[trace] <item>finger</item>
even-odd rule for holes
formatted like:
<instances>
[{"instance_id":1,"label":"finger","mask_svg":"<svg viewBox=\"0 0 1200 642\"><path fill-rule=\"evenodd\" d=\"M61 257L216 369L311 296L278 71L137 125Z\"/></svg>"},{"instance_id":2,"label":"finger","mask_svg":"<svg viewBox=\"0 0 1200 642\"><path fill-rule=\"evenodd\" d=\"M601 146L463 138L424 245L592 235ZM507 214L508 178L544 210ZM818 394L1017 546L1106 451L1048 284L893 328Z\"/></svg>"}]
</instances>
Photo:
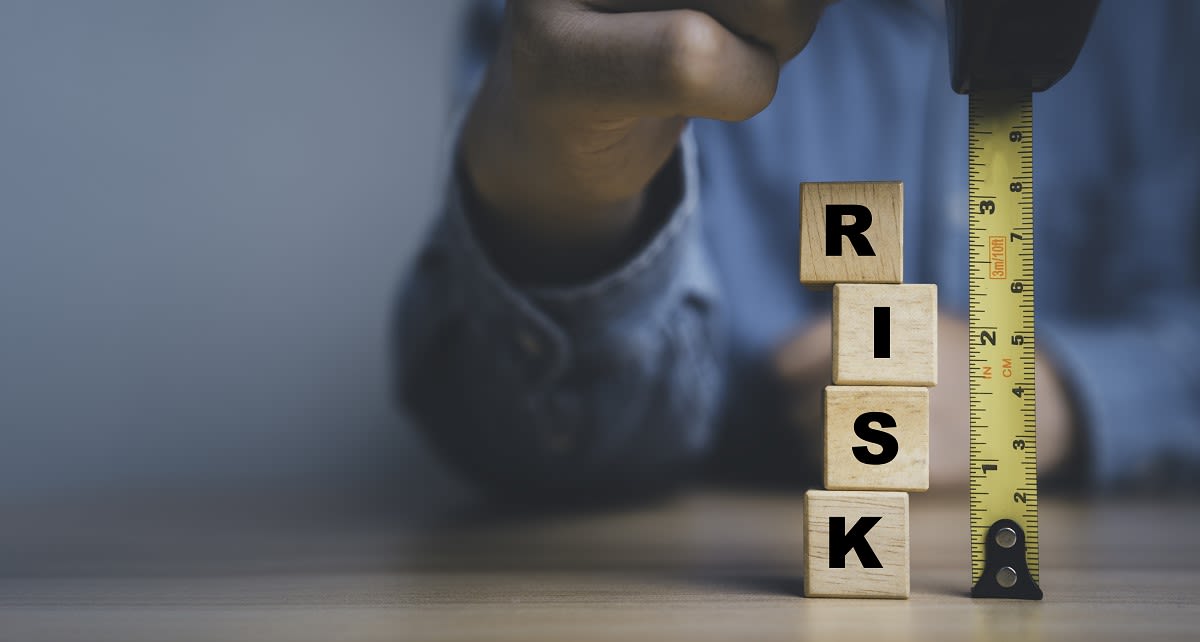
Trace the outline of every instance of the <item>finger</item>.
<instances>
[{"instance_id":1,"label":"finger","mask_svg":"<svg viewBox=\"0 0 1200 642\"><path fill-rule=\"evenodd\" d=\"M831 2L824 0L589 0L588 5L601 10L625 12L648 11L668 11L689 9L703 12L711 16L739 37L766 46L780 62L785 62L800 52L811 39L823 10Z\"/></svg>"},{"instance_id":2,"label":"finger","mask_svg":"<svg viewBox=\"0 0 1200 642\"><path fill-rule=\"evenodd\" d=\"M707 14L689 10L635 13L601 13L575 8L546 11L534 3L514 3L513 75L518 90L532 92L542 100L613 116L679 116L734 120L747 119L765 108L773 98L778 78L778 62L769 51L736 36Z\"/></svg>"}]
</instances>

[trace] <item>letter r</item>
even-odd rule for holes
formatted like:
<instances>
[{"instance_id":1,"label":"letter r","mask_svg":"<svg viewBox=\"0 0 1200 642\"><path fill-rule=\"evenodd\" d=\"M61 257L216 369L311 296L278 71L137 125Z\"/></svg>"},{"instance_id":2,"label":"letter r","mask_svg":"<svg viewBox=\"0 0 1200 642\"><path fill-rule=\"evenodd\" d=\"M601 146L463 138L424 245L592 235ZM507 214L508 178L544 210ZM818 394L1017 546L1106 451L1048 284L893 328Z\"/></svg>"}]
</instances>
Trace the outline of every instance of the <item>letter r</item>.
<instances>
[{"instance_id":1,"label":"letter r","mask_svg":"<svg viewBox=\"0 0 1200 642\"><path fill-rule=\"evenodd\" d=\"M864 232L872 225L872 215L868 207L858 204L827 204L825 208L826 212L826 256L843 256L843 248L842 237L845 236L849 241L855 253L860 256L877 256ZM854 221L848 224L844 222L845 217L851 217Z\"/></svg>"}]
</instances>

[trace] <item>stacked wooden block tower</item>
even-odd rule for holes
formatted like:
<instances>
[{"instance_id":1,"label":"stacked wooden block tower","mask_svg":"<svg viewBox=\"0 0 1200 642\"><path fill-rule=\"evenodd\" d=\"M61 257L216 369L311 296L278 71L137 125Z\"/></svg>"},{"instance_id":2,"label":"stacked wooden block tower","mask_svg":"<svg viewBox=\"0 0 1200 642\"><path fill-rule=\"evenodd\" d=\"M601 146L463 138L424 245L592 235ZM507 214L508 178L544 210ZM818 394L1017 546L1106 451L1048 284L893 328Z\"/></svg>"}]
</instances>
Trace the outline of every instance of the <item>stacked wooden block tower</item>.
<instances>
[{"instance_id":1,"label":"stacked wooden block tower","mask_svg":"<svg viewBox=\"0 0 1200 642\"><path fill-rule=\"evenodd\" d=\"M832 384L825 389L824 490L811 490L805 496L805 592L806 596L907 598L909 591L909 492L927 490L929 450L929 387L936 385L936 285L903 284L903 188L900 182L861 182L857 183L806 183L801 185L800 281L809 287L833 287Z\"/></svg>"}]
</instances>

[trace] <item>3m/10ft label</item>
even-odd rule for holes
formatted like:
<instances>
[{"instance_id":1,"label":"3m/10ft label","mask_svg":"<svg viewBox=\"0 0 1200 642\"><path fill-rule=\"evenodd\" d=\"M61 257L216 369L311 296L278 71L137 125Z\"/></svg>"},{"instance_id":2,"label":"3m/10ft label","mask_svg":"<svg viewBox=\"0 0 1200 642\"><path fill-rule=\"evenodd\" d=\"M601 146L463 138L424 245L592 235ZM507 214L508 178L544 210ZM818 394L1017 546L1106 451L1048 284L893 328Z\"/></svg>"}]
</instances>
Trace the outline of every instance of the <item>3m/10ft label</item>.
<instances>
[{"instance_id":1,"label":"3m/10ft label","mask_svg":"<svg viewBox=\"0 0 1200 642\"><path fill-rule=\"evenodd\" d=\"M1035 583L1039 578L1035 406L1034 276L1033 255L1033 129L1032 96L1029 91L972 91L969 110L969 197L970 451L970 503L973 585L978 582L984 569L985 539L992 524L1001 519L1012 519L1025 531L1028 568Z\"/></svg>"}]
</instances>

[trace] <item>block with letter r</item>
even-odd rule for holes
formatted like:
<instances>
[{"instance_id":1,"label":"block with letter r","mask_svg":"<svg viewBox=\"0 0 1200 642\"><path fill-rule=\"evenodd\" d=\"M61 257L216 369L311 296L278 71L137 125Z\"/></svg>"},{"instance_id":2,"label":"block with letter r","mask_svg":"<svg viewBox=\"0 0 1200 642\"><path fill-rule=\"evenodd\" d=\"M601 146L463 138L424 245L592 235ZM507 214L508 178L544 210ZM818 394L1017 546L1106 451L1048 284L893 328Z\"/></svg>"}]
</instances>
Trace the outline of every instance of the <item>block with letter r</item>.
<instances>
[{"instance_id":1,"label":"block with letter r","mask_svg":"<svg viewBox=\"0 0 1200 642\"><path fill-rule=\"evenodd\" d=\"M825 288L835 283L866 283L897 284L903 282L903 184L898 181L880 182L827 182L801 183L800 188L800 281L807 286Z\"/></svg>"}]
</instances>

